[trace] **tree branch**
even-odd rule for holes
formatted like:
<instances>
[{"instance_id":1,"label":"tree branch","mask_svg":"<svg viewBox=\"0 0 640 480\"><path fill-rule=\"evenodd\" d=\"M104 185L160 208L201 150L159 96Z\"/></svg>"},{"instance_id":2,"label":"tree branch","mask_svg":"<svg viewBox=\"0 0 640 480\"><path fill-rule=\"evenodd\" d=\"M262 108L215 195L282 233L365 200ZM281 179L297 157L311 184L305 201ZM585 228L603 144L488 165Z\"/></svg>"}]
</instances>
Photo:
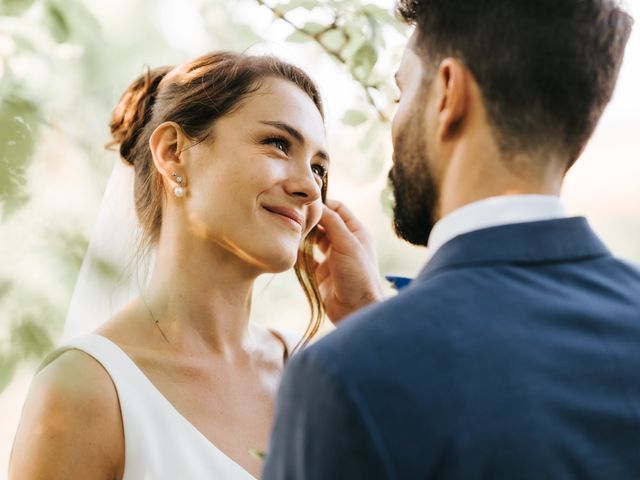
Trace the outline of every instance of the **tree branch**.
<instances>
[{"instance_id":1,"label":"tree branch","mask_svg":"<svg viewBox=\"0 0 640 480\"><path fill-rule=\"evenodd\" d=\"M381 122L388 123L389 119L385 113L378 107L369 90L371 88L375 88L375 86L366 84L363 80L359 78L349 66L347 59L342 55L341 51L330 48L322 41L322 37L328 32L332 30L338 30L339 28L336 21L319 32L312 32L304 28L297 25L288 18L285 13L269 5L263 0L255 0L258 4L267 8L271 11L275 18L279 19L288 24L298 32L308 37L316 43L327 54L337 61L345 66L354 80L362 87L367 102L374 108L377 113L378 117ZM342 32L348 40L349 37L347 32Z\"/></svg>"}]
</instances>

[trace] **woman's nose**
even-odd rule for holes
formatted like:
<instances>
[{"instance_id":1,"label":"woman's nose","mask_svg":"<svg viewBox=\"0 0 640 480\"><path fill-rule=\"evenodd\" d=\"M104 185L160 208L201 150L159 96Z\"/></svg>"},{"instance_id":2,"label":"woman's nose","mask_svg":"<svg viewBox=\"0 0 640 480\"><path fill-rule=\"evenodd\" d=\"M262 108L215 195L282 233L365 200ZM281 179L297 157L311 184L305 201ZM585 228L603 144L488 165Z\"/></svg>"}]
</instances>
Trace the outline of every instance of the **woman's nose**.
<instances>
[{"instance_id":1,"label":"woman's nose","mask_svg":"<svg viewBox=\"0 0 640 480\"><path fill-rule=\"evenodd\" d=\"M286 183L286 189L288 194L304 200L304 204L309 204L321 199L321 187L316 176L309 166L305 168L296 169L296 172L292 172L292 174Z\"/></svg>"}]
</instances>

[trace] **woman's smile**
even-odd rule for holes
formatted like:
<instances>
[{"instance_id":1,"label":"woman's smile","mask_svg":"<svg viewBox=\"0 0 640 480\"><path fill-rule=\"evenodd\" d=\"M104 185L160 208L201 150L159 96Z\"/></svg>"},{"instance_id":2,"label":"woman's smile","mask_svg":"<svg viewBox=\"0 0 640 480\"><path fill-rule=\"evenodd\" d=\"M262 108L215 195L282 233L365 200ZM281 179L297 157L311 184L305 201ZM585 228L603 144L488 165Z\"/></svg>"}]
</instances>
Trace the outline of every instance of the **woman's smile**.
<instances>
[{"instance_id":1,"label":"woman's smile","mask_svg":"<svg viewBox=\"0 0 640 480\"><path fill-rule=\"evenodd\" d=\"M299 232L301 232L303 229L305 221L304 215L298 212L294 209L286 207L274 206L262 206L266 211L282 222Z\"/></svg>"}]
</instances>

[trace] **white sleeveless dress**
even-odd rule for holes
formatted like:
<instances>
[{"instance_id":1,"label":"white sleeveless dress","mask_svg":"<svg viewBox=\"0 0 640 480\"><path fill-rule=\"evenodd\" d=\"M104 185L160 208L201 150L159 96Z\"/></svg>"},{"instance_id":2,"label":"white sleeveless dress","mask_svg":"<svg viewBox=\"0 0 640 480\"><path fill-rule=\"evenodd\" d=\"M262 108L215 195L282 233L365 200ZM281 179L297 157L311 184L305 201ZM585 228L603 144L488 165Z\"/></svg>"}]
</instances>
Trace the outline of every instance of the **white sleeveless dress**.
<instances>
[{"instance_id":1,"label":"white sleeveless dress","mask_svg":"<svg viewBox=\"0 0 640 480\"><path fill-rule=\"evenodd\" d=\"M40 368L50 363L66 351L76 349L87 353L101 364L113 380L119 399L124 430L125 450L124 480L256 480L253 476L214 445L181 414L174 407L149 380L124 351L108 339L94 333L74 340L50 354Z\"/></svg>"}]
</instances>

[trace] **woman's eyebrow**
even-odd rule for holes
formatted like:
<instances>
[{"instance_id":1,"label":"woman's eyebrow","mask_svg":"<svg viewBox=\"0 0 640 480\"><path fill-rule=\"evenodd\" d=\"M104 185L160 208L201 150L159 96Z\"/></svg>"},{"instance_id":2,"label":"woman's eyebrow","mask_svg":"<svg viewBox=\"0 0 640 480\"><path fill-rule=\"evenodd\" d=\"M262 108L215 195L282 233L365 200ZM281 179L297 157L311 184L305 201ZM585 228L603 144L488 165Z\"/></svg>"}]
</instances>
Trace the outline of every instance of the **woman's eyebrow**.
<instances>
[{"instance_id":1,"label":"woman's eyebrow","mask_svg":"<svg viewBox=\"0 0 640 480\"><path fill-rule=\"evenodd\" d=\"M296 129L292 126L284 122L274 121L260 121L261 124L272 126L286 132L293 137L296 141L302 145L305 145L305 139L303 135ZM324 150L320 150L315 154L328 162L329 162L329 156Z\"/></svg>"}]
</instances>

